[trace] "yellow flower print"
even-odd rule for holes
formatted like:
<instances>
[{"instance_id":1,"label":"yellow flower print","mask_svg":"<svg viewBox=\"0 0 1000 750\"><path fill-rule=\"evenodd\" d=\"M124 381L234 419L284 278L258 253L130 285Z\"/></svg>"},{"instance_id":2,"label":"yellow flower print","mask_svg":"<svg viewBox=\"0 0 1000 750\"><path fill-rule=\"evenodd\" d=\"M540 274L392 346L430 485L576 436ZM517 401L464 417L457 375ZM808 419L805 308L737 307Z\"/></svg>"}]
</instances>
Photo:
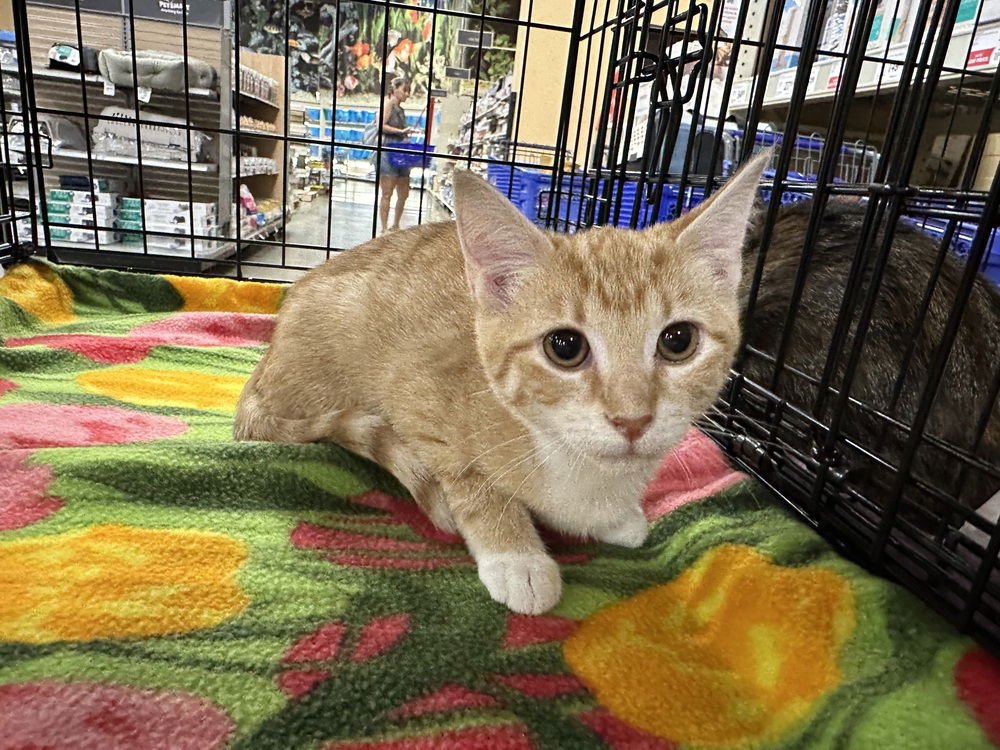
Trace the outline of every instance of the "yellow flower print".
<instances>
[{"instance_id":1,"label":"yellow flower print","mask_svg":"<svg viewBox=\"0 0 1000 750\"><path fill-rule=\"evenodd\" d=\"M234 574L247 557L244 543L220 534L191 530L147 529L121 525L104 525L58 534L0 543L0 636L0 640L34 643L161 635L215 626L243 611L250 601L234 580Z\"/></svg>"},{"instance_id":2,"label":"yellow flower print","mask_svg":"<svg viewBox=\"0 0 1000 750\"><path fill-rule=\"evenodd\" d=\"M77 317L73 311L73 296L71 291L52 269L40 263L29 262L13 266L0 280L0 297L9 298L23 309L48 324L60 324L72 322Z\"/></svg>"},{"instance_id":3,"label":"yellow flower print","mask_svg":"<svg viewBox=\"0 0 1000 750\"><path fill-rule=\"evenodd\" d=\"M594 691L599 701L628 723L673 742L716 747L751 746L777 738L809 713L818 700L841 682L838 653L855 626L853 594L847 581L832 571L818 568L786 568L774 564L754 549L739 545L721 545L704 554L694 565L669 584L660 585L595 613L564 643L567 663Z\"/></svg>"},{"instance_id":4,"label":"yellow flower print","mask_svg":"<svg viewBox=\"0 0 1000 750\"><path fill-rule=\"evenodd\" d=\"M234 410L241 391L246 381L247 376L218 375L196 372L124 367L114 367L82 372L77 377L77 381L84 390L134 404L161 406L173 406L202 409Z\"/></svg>"},{"instance_id":5,"label":"yellow flower print","mask_svg":"<svg viewBox=\"0 0 1000 750\"><path fill-rule=\"evenodd\" d=\"M283 297L284 286L279 284L256 282L238 282L227 279L212 279L172 276L164 276L184 299L183 311L239 312L250 313L276 313Z\"/></svg>"}]
</instances>

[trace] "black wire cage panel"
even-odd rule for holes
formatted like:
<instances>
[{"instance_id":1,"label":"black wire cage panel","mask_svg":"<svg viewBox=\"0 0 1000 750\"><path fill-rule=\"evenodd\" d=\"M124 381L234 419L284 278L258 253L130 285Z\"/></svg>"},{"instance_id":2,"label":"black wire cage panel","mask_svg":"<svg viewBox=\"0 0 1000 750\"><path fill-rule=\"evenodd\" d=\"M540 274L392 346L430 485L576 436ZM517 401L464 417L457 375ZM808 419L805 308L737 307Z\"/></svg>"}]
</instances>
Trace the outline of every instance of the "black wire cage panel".
<instances>
[{"instance_id":1,"label":"black wire cage panel","mask_svg":"<svg viewBox=\"0 0 1000 750\"><path fill-rule=\"evenodd\" d=\"M285 281L390 227L451 218L451 173L457 166L479 171L537 225L572 233L596 224L638 228L675 218L707 198L752 153L773 149L745 271L745 342L725 392L701 425L734 458L849 556L905 584L955 624L1000 651L1000 497L990 500L1000 487L1000 292L998 218L1000 3L990 0L450 0L393 1L217 0L186 4L125 0L16 0L10 33L1 39L4 185L0 194L0 262L38 252L56 261ZM842 265L832 279L820 275L834 215L853 216L836 242ZM375 126L401 80L408 96L396 99L396 138ZM768 258L780 250L789 259L777 303ZM817 289L823 292L823 325L815 329Z\"/></svg>"},{"instance_id":2,"label":"black wire cage panel","mask_svg":"<svg viewBox=\"0 0 1000 750\"><path fill-rule=\"evenodd\" d=\"M23 186L14 196L33 218L18 223L20 242L58 261L289 282L330 257L388 229L451 218L451 173L457 165L479 171L498 185L518 168L531 169L537 183L550 183L554 169L559 108L574 39L566 0L558 8L532 0L210 0L188 4L134 0L15 0L16 33L2 37L5 129L14 137L9 162L33 173L33 193ZM406 89L386 123L393 131L378 127L389 96Z\"/></svg>"},{"instance_id":3,"label":"black wire cage panel","mask_svg":"<svg viewBox=\"0 0 1000 750\"><path fill-rule=\"evenodd\" d=\"M750 154L773 149L761 188L761 219L747 252L744 346L727 389L703 425L738 463L776 492L847 555L911 588L942 614L995 650L1000 649L1000 493L1000 324L997 143L998 51L995 39L1000 7L957 0L699 3L624 0L577 5L573 78L564 105L557 172L539 204L549 225L570 233L597 223L636 228L675 217L705 199ZM840 258L836 272L825 258Z\"/></svg>"}]
</instances>

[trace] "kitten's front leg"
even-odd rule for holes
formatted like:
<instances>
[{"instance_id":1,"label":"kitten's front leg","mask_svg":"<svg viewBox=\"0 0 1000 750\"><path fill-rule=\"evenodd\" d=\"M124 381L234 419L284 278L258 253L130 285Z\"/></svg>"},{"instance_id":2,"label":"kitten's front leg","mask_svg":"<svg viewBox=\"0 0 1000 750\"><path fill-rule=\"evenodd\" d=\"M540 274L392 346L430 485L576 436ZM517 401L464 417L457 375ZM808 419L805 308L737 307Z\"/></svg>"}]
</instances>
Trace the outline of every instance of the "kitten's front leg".
<instances>
[{"instance_id":1,"label":"kitten's front leg","mask_svg":"<svg viewBox=\"0 0 1000 750\"><path fill-rule=\"evenodd\" d=\"M516 612L526 614L540 614L550 609L559 601L561 594L561 580L558 565L548 554L538 534L527 508L517 498L507 498L491 491L477 494L480 487L474 482L460 481L446 486L446 494L450 499L454 520L477 564L479 576L492 598Z\"/></svg>"}]
</instances>

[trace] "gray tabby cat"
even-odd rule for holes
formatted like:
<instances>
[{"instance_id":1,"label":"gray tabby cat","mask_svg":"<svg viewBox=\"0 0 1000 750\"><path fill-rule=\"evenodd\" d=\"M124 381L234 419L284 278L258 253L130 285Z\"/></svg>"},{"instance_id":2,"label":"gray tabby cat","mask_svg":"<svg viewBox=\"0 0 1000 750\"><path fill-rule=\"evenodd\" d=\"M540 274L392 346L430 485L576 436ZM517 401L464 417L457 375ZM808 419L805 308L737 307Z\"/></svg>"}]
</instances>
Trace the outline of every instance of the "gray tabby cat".
<instances>
[{"instance_id":1,"label":"gray tabby cat","mask_svg":"<svg viewBox=\"0 0 1000 750\"><path fill-rule=\"evenodd\" d=\"M911 425L934 353L954 301L963 268L960 261L948 254L943 262L922 327L915 331L921 304L933 275L938 253L937 244L920 229L901 222L897 229L851 393L855 400L889 414L894 387L909 345L914 348L892 416L905 425ZM1000 291L981 275L976 281L924 433L971 452L975 426L992 398L991 388L1000 365ZM788 366L816 379L822 374L859 237L866 207L852 200L831 199L826 207L793 331L787 358ZM745 324L749 346L772 356L777 352L800 260L812 202L804 202L780 208L767 251L767 259L757 302ZM962 463L944 449L925 443L917 452L911 475L951 496L967 508L977 508L1000 488L1000 480L984 471L958 471ZM884 429L885 421L854 403L843 417L842 432L865 448L876 452L891 468L898 465L908 433L900 428ZM921 528L932 531L960 522L947 503L911 485L904 494L902 514ZM896 475L892 469L851 450L844 455L845 463L863 469L859 488L878 506ZM786 371L775 388L776 394L809 413L817 397L818 386ZM990 423L974 454L1000 472L1000 407L994 399ZM765 388L770 385L774 364L748 353L744 372ZM858 304L831 383L836 389L843 380L846 360L854 339L860 308ZM744 285L752 278L762 232L759 226L750 233L745 253ZM876 247L867 250L858 299L862 300L871 283ZM835 393L818 419L828 424Z\"/></svg>"}]
</instances>

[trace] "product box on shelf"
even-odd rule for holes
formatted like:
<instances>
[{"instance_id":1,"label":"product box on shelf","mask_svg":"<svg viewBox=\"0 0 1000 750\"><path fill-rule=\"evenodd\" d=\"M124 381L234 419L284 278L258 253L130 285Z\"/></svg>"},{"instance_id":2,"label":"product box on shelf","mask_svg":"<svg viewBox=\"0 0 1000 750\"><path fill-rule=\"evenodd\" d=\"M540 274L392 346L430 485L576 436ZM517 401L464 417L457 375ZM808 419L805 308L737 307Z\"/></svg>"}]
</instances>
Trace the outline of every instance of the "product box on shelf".
<instances>
[{"instance_id":1,"label":"product box on shelf","mask_svg":"<svg viewBox=\"0 0 1000 750\"><path fill-rule=\"evenodd\" d=\"M173 227L178 227L183 231L193 226L197 229L212 228L216 227L216 217L212 215L200 215L195 214L193 222L189 211L177 212L146 208L144 215L141 210L133 209L121 209L119 216L120 220L141 223L144 217L146 224L155 224Z\"/></svg>"},{"instance_id":2,"label":"product box on shelf","mask_svg":"<svg viewBox=\"0 0 1000 750\"><path fill-rule=\"evenodd\" d=\"M119 225L122 230L141 232L145 227L146 232L178 235L217 235L217 227L213 224L195 224L193 230L187 226L183 225L161 222L151 222L147 217L144 228L141 220L120 220Z\"/></svg>"},{"instance_id":3,"label":"product box on shelf","mask_svg":"<svg viewBox=\"0 0 1000 750\"><path fill-rule=\"evenodd\" d=\"M96 220L102 224L108 224L117 218L118 212L116 207L98 204L96 207L90 203L59 201L48 201L46 205L47 218L51 221L67 223L72 223L78 220Z\"/></svg>"},{"instance_id":4,"label":"product box on shelf","mask_svg":"<svg viewBox=\"0 0 1000 750\"><path fill-rule=\"evenodd\" d=\"M846 51L851 20L856 11L855 6L855 0L832 0L828 4L824 25L819 44L820 59L828 58L829 53L835 55Z\"/></svg>"},{"instance_id":5,"label":"product box on shelf","mask_svg":"<svg viewBox=\"0 0 1000 750\"><path fill-rule=\"evenodd\" d=\"M80 243L95 244L95 229L52 227L49 231L51 241L66 241ZM103 244L108 244L120 241L121 235L116 231L102 230L96 232L96 240Z\"/></svg>"},{"instance_id":6,"label":"product box on shelf","mask_svg":"<svg viewBox=\"0 0 1000 750\"><path fill-rule=\"evenodd\" d=\"M147 215L154 213L164 215L189 217L193 213L195 220L210 218L214 220L217 216L217 204L213 202L194 202L160 199L149 199L145 200L133 197L124 197L121 201L121 208L123 212L131 211L137 214L145 207Z\"/></svg>"},{"instance_id":7,"label":"product box on shelf","mask_svg":"<svg viewBox=\"0 0 1000 750\"><path fill-rule=\"evenodd\" d=\"M66 190L73 190L90 192L92 188L94 193L112 193L119 194L125 191L126 185L125 180L112 178L94 178L92 182L87 175L59 175L60 188Z\"/></svg>"},{"instance_id":8,"label":"product box on shelf","mask_svg":"<svg viewBox=\"0 0 1000 750\"><path fill-rule=\"evenodd\" d=\"M57 188L53 188L49 190L48 197L49 201L74 203L81 204L89 204L93 203L95 198L98 205L113 207L117 205L119 193L104 193L100 192L92 194L90 190L76 190Z\"/></svg>"},{"instance_id":9,"label":"product box on shelf","mask_svg":"<svg viewBox=\"0 0 1000 750\"><path fill-rule=\"evenodd\" d=\"M782 15L778 43L786 48L776 50L771 66L772 72L797 67L799 56L798 49L801 45L804 29L804 21L807 10L808 0L784 0L782 7Z\"/></svg>"}]
</instances>

